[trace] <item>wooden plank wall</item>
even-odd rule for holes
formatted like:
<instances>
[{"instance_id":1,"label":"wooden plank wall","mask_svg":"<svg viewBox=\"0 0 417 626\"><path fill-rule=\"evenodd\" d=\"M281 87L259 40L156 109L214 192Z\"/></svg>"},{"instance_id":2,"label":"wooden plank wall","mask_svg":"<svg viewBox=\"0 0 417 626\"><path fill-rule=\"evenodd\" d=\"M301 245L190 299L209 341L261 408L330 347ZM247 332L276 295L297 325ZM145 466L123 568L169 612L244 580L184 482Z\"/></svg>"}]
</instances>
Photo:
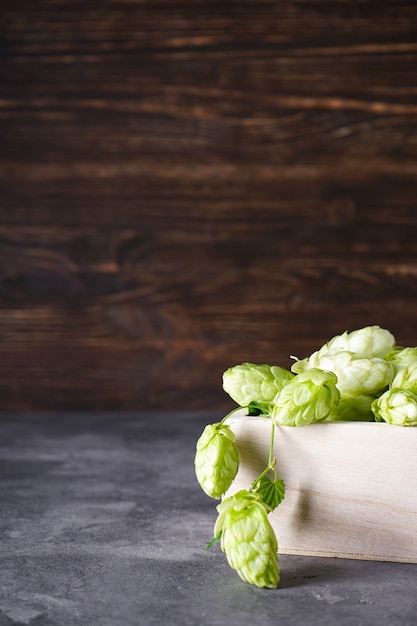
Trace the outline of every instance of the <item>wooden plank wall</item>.
<instances>
[{"instance_id":1,"label":"wooden plank wall","mask_svg":"<svg viewBox=\"0 0 417 626\"><path fill-rule=\"evenodd\" d=\"M328 0L3 0L0 88L0 408L13 410L104 409L220 409L231 405L221 388L222 370L243 360L290 365L289 355L305 356L334 334L374 323L390 328L404 345L417 345L417 5L416 1Z\"/></svg>"}]
</instances>

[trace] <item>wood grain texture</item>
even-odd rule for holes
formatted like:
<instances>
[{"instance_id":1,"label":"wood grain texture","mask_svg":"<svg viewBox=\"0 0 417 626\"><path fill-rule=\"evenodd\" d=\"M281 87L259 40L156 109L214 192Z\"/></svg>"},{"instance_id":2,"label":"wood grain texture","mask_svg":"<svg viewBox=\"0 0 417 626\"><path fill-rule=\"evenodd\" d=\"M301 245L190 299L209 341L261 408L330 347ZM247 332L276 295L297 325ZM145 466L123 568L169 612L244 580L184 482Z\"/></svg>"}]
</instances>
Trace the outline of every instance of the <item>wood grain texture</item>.
<instances>
[{"instance_id":1,"label":"wood grain texture","mask_svg":"<svg viewBox=\"0 0 417 626\"><path fill-rule=\"evenodd\" d=\"M416 345L417 255L417 8L414 2L270 1L127 0L123 1L6 0L3 5L0 81L0 408L5 409L47 409L225 408L230 404L221 389L221 373L229 366L245 360L289 364L289 354L306 355L334 334L371 323L386 325L405 345Z\"/></svg>"}]
</instances>

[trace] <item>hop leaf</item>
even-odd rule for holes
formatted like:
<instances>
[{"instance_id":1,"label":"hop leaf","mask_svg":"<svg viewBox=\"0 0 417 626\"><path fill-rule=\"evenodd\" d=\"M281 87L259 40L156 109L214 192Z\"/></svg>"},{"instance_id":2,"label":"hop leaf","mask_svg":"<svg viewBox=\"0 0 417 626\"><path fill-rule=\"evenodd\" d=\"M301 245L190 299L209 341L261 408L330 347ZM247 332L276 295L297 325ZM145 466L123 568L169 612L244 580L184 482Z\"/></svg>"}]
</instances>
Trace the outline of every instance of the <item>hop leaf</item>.
<instances>
[{"instance_id":1,"label":"hop leaf","mask_svg":"<svg viewBox=\"0 0 417 626\"><path fill-rule=\"evenodd\" d=\"M236 403L241 406L247 406L255 401L261 409L267 410L269 405L275 396L283 387L286 383L294 377L293 373L283 367L266 365L258 365L251 363L244 363L230 368L223 373L223 388Z\"/></svg>"},{"instance_id":2,"label":"hop leaf","mask_svg":"<svg viewBox=\"0 0 417 626\"><path fill-rule=\"evenodd\" d=\"M221 538L222 533L223 532L219 531L216 536L213 537L206 547L206 551L210 550Z\"/></svg>"},{"instance_id":3,"label":"hop leaf","mask_svg":"<svg viewBox=\"0 0 417 626\"><path fill-rule=\"evenodd\" d=\"M339 402L340 394L336 386L337 378L332 372L312 368L300 374L287 384L275 398L272 410L272 418L277 425L296 426L302 426L325 420L335 405Z\"/></svg>"},{"instance_id":4,"label":"hop leaf","mask_svg":"<svg viewBox=\"0 0 417 626\"><path fill-rule=\"evenodd\" d=\"M214 528L214 536L221 532L221 549L226 555L229 564L244 581L259 587L277 588L279 581L279 571L277 550L278 546L275 534L267 516L267 509L261 499L259 494L241 490L217 506L219 515Z\"/></svg>"},{"instance_id":5,"label":"hop leaf","mask_svg":"<svg viewBox=\"0 0 417 626\"><path fill-rule=\"evenodd\" d=\"M237 473L239 465L239 454L237 446L235 444L235 435L228 425L217 423L206 426L196 445L195 464L195 471L198 482L205 493L211 497L218 499L227 491L234 479Z\"/></svg>"},{"instance_id":6,"label":"hop leaf","mask_svg":"<svg viewBox=\"0 0 417 626\"><path fill-rule=\"evenodd\" d=\"M283 480L277 479L273 481L266 476L262 476L258 481L256 481L252 488L255 492L259 494L264 504L266 504L272 511L283 501L285 494L285 485Z\"/></svg>"},{"instance_id":7,"label":"hop leaf","mask_svg":"<svg viewBox=\"0 0 417 626\"><path fill-rule=\"evenodd\" d=\"M251 401L248 405L248 415L251 416L268 415L268 411L262 403L255 401Z\"/></svg>"}]
</instances>

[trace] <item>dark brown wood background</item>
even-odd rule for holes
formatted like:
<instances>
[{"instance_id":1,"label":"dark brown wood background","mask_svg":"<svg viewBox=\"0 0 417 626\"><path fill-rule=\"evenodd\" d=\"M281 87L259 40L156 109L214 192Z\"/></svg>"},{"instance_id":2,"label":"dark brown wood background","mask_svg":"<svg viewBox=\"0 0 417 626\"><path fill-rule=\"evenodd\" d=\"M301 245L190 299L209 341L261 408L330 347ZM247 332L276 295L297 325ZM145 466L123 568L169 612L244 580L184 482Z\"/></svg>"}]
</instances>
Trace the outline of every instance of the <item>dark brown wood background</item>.
<instances>
[{"instance_id":1,"label":"dark brown wood background","mask_svg":"<svg viewBox=\"0 0 417 626\"><path fill-rule=\"evenodd\" d=\"M0 409L220 409L231 405L221 388L222 370L243 360L290 365L289 355L305 356L334 334L374 323L390 328L401 344L417 346L417 2L332 0L100 0L2 0L0 104Z\"/></svg>"}]
</instances>

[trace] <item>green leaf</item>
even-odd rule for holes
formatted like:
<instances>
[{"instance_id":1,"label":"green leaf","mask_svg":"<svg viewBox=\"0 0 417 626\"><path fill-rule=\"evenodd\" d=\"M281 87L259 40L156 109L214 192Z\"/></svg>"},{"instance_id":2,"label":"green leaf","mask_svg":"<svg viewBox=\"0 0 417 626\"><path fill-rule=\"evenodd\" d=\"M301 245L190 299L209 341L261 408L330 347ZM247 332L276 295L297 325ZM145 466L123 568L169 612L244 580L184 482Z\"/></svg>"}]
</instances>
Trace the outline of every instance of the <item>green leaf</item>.
<instances>
[{"instance_id":1,"label":"green leaf","mask_svg":"<svg viewBox=\"0 0 417 626\"><path fill-rule=\"evenodd\" d=\"M207 544L206 548L206 552L207 551L212 547L220 540L222 533L222 531L221 531Z\"/></svg>"},{"instance_id":2,"label":"green leaf","mask_svg":"<svg viewBox=\"0 0 417 626\"><path fill-rule=\"evenodd\" d=\"M248 415L250 416L267 415L268 411L263 404L257 401L251 401L248 405Z\"/></svg>"},{"instance_id":3,"label":"green leaf","mask_svg":"<svg viewBox=\"0 0 417 626\"><path fill-rule=\"evenodd\" d=\"M254 489L261 497L264 503L273 510L281 503L285 495L285 485L283 480L279 479L272 481L267 476L263 476L254 484Z\"/></svg>"}]
</instances>

